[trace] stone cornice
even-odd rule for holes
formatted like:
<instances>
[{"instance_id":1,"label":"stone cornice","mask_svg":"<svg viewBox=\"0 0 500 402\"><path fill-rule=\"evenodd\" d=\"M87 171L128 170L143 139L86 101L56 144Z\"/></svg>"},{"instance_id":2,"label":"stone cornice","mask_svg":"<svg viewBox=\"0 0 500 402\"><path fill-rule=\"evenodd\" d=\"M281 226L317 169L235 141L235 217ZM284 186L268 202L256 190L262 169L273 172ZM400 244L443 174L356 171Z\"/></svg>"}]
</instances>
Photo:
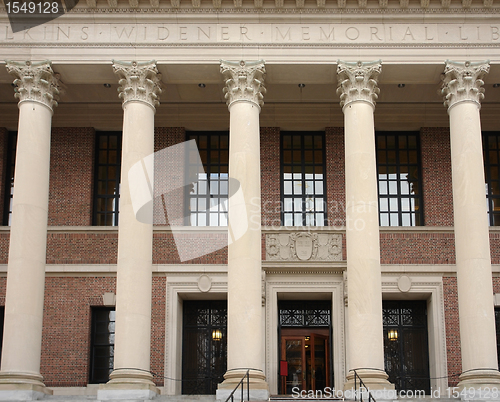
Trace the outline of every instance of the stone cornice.
<instances>
[{"instance_id":1,"label":"stone cornice","mask_svg":"<svg viewBox=\"0 0 500 402\"><path fill-rule=\"evenodd\" d=\"M120 87L118 88L119 96L123 101L123 107L127 102L136 101L146 103L154 109L159 106L159 96L162 92L161 87L161 74L158 72L155 61L143 62L125 62L113 60L113 67L114 73L118 75Z\"/></svg>"},{"instance_id":2,"label":"stone cornice","mask_svg":"<svg viewBox=\"0 0 500 402\"><path fill-rule=\"evenodd\" d=\"M225 86L223 90L227 105L230 109L231 104L238 101L245 101L255 103L259 108L264 105L263 98L266 90L264 86L265 72L264 61L246 62L242 60L240 62L220 61L220 70L223 76Z\"/></svg>"},{"instance_id":3,"label":"stone cornice","mask_svg":"<svg viewBox=\"0 0 500 402\"><path fill-rule=\"evenodd\" d=\"M53 112L53 107L58 106L57 99L59 94L58 85L58 81L51 67L51 62L47 60L46 61L36 62L27 61L23 62L10 61L6 61L7 72L17 78L14 80L15 90L15 98L19 99L19 103L26 101L32 101L40 103L46 106Z\"/></svg>"},{"instance_id":4,"label":"stone cornice","mask_svg":"<svg viewBox=\"0 0 500 402\"><path fill-rule=\"evenodd\" d=\"M353 63L346 62L339 60L337 68L338 82L337 94L340 96L340 106L343 108L350 103L357 101L369 102L374 108L380 91L378 87L378 77L381 72L381 61L365 62L360 61Z\"/></svg>"},{"instance_id":5,"label":"stone cornice","mask_svg":"<svg viewBox=\"0 0 500 402\"><path fill-rule=\"evenodd\" d=\"M465 102L473 102L480 106L481 102L484 98L485 91L483 87L484 83L483 79L488 73L490 68L489 61L478 62L474 63L467 61L463 63L447 60L442 83L442 94L444 97L444 105L449 109L458 103Z\"/></svg>"}]
</instances>

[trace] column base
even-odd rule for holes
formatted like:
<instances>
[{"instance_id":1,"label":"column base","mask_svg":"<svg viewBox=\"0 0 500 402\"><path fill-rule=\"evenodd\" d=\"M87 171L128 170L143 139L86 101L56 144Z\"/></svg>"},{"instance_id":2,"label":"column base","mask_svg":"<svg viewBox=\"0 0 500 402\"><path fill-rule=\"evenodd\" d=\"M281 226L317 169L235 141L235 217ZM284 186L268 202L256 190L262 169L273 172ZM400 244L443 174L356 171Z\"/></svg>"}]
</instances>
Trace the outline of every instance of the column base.
<instances>
[{"instance_id":1,"label":"column base","mask_svg":"<svg viewBox=\"0 0 500 402\"><path fill-rule=\"evenodd\" d=\"M43 378L40 374L34 373L14 372L2 371L0 374L0 400L37 400L41 399L47 395L51 395L53 391L45 387L43 382Z\"/></svg>"},{"instance_id":2,"label":"column base","mask_svg":"<svg viewBox=\"0 0 500 402\"><path fill-rule=\"evenodd\" d=\"M97 393L97 400L115 400L119 399L126 400L149 400L153 399L160 394L160 391L152 381L153 377L149 372L131 369L116 369L111 373L109 382L105 384L101 384Z\"/></svg>"},{"instance_id":3,"label":"column base","mask_svg":"<svg viewBox=\"0 0 500 402\"><path fill-rule=\"evenodd\" d=\"M368 399L368 393L365 389L367 388L375 399L377 401L391 401L397 399L397 393L394 384L391 384L388 380L388 376L384 370L372 369L356 369L357 373L361 378L366 388L362 389L361 388L358 377L356 380L357 393L363 392L363 399ZM354 372L352 369L347 375L346 381L344 384L344 396L348 399L355 399L355 387ZM358 393L357 397L360 399Z\"/></svg>"},{"instance_id":4,"label":"column base","mask_svg":"<svg viewBox=\"0 0 500 402\"><path fill-rule=\"evenodd\" d=\"M264 373L260 370L250 369L250 401L268 401L270 394L268 385ZM216 391L216 399L219 401L225 401L230 395L237 385L245 375L247 371L246 369L230 369L224 375L224 381L218 385L218 389ZM245 378L243 385L244 389L243 394L245 402L248 400L247 385L247 381ZM236 400L241 400L241 384L240 386L234 395Z\"/></svg>"},{"instance_id":5,"label":"column base","mask_svg":"<svg viewBox=\"0 0 500 402\"><path fill-rule=\"evenodd\" d=\"M460 393L460 398L463 400L500 400L500 373L498 370L490 369L473 369L462 373L459 378L458 388Z\"/></svg>"}]
</instances>

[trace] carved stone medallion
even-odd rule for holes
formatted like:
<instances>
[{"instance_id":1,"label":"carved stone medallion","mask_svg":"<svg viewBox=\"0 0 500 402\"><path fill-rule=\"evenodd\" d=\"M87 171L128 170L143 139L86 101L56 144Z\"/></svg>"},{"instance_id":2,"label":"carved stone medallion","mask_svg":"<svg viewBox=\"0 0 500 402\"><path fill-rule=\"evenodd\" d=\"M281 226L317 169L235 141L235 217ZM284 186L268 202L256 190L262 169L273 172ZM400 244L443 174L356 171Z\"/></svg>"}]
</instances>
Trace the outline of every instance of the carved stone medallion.
<instances>
[{"instance_id":1,"label":"carved stone medallion","mask_svg":"<svg viewBox=\"0 0 500 402\"><path fill-rule=\"evenodd\" d=\"M298 260L308 260L311 258L313 250L313 241L310 235L304 234L298 234L295 239L295 249Z\"/></svg>"}]
</instances>

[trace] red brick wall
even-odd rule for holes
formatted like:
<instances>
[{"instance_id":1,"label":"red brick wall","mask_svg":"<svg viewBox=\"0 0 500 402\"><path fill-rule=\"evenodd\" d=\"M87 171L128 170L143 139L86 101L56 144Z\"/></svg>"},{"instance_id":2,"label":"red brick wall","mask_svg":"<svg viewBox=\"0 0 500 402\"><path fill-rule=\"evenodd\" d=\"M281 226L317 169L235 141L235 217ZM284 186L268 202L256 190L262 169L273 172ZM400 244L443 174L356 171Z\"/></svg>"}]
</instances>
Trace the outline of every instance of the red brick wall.
<instances>
[{"instance_id":1,"label":"red brick wall","mask_svg":"<svg viewBox=\"0 0 500 402\"><path fill-rule=\"evenodd\" d=\"M41 372L47 386L83 386L87 384L89 375L90 347L91 306L102 306L102 295L107 292L115 292L116 287L115 278L111 277L47 277L45 296L42 341Z\"/></svg>"},{"instance_id":2,"label":"red brick wall","mask_svg":"<svg viewBox=\"0 0 500 402\"><path fill-rule=\"evenodd\" d=\"M152 321L151 344L151 370L154 375L154 380L157 385L164 385L164 372L165 340L166 297L166 276L153 276L152 287Z\"/></svg>"},{"instance_id":3,"label":"red brick wall","mask_svg":"<svg viewBox=\"0 0 500 402\"><path fill-rule=\"evenodd\" d=\"M450 233L388 233L381 232L380 237L381 264L455 264L454 234Z\"/></svg>"},{"instance_id":4,"label":"red brick wall","mask_svg":"<svg viewBox=\"0 0 500 402\"><path fill-rule=\"evenodd\" d=\"M91 307L102 306L102 295L107 292L116 292L116 279L112 277L47 277L44 310L44 324L42 340L41 373L44 377L46 386L86 386L89 376L90 352L91 316ZM153 276L152 299L151 367L152 372L156 374L154 380L157 385L163 385L163 380L165 329L165 304L166 278L162 276ZM6 281L2 278L0 286Z\"/></svg>"},{"instance_id":5,"label":"red brick wall","mask_svg":"<svg viewBox=\"0 0 500 402\"><path fill-rule=\"evenodd\" d=\"M460 342L459 319L458 304L457 281L456 277L445 276L443 279L444 306L446 333L447 361L447 366L449 379L448 382L449 386L455 386L458 382L458 375L460 375L462 369L461 362L461 347Z\"/></svg>"},{"instance_id":6,"label":"red brick wall","mask_svg":"<svg viewBox=\"0 0 500 402\"><path fill-rule=\"evenodd\" d=\"M167 210L171 218L182 218L184 215L184 189L178 189L173 196L159 197L155 198L154 207L154 225L169 225ZM168 147L184 142L186 139L186 133L184 128L155 128L155 133L154 148L156 152ZM161 164L161 158L155 158L155 189L168 187L167 181L174 180L182 184L184 180L184 171L183 166L179 166L179 169L174 172L165 172L165 164Z\"/></svg>"},{"instance_id":7,"label":"red brick wall","mask_svg":"<svg viewBox=\"0 0 500 402\"><path fill-rule=\"evenodd\" d=\"M345 160L344 137L344 132L343 128L326 128L326 173L327 194L328 210L328 222L329 226L341 227L345 226L346 215L345 214Z\"/></svg>"},{"instance_id":8,"label":"red brick wall","mask_svg":"<svg viewBox=\"0 0 500 402\"><path fill-rule=\"evenodd\" d=\"M281 210L280 169L280 128L260 128L261 176L261 194L262 216L261 221L263 226L270 226L281 227Z\"/></svg>"},{"instance_id":9,"label":"red brick wall","mask_svg":"<svg viewBox=\"0 0 500 402\"><path fill-rule=\"evenodd\" d=\"M427 226L453 226L452 180L451 165L450 137L448 128L422 128L420 135L421 153L422 175L423 200L424 204L424 224Z\"/></svg>"},{"instance_id":10,"label":"red brick wall","mask_svg":"<svg viewBox=\"0 0 500 402\"><path fill-rule=\"evenodd\" d=\"M94 128L53 128L51 136L51 147L48 224L56 226L86 226L91 225L92 219L93 170L94 165L95 133Z\"/></svg>"},{"instance_id":11,"label":"red brick wall","mask_svg":"<svg viewBox=\"0 0 500 402\"><path fill-rule=\"evenodd\" d=\"M8 139L9 137L7 129L4 128L0 128L0 221L3 221L3 217L5 197L5 191L7 170L8 156Z\"/></svg>"}]
</instances>

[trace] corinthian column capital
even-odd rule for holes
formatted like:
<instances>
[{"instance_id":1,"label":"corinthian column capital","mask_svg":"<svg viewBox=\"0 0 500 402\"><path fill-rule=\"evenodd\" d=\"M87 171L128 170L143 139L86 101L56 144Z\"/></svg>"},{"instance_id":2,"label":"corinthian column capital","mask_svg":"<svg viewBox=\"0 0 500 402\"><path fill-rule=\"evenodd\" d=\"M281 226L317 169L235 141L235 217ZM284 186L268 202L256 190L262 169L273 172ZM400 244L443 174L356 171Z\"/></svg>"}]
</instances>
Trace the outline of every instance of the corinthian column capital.
<instances>
[{"instance_id":1,"label":"corinthian column capital","mask_svg":"<svg viewBox=\"0 0 500 402\"><path fill-rule=\"evenodd\" d=\"M340 104L342 108L352 102L359 101L367 102L374 107L380 91L378 87L378 77L381 72L381 60L370 62L346 62L339 60L337 69L338 83L337 93L340 97Z\"/></svg>"},{"instance_id":2,"label":"corinthian column capital","mask_svg":"<svg viewBox=\"0 0 500 402\"><path fill-rule=\"evenodd\" d=\"M442 82L442 90L441 92L444 97L444 105L449 109L456 104L462 102L475 102L480 106L481 101L484 97L483 79L489 72L490 66L488 61L473 63L469 61L462 63L447 60L445 65L444 76Z\"/></svg>"},{"instance_id":3,"label":"corinthian column capital","mask_svg":"<svg viewBox=\"0 0 500 402\"><path fill-rule=\"evenodd\" d=\"M156 61L140 62L135 61L127 62L117 61L113 60L113 68L114 72L119 78L119 96L123 101L123 107L127 102L136 101L145 103L154 109L159 105L159 97L162 91L161 76L156 66Z\"/></svg>"},{"instance_id":4,"label":"corinthian column capital","mask_svg":"<svg viewBox=\"0 0 500 402\"><path fill-rule=\"evenodd\" d=\"M15 97L19 99L19 103L26 101L30 101L42 103L52 111L54 107L58 105L57 100L59 93L58 87L59 83L51 67L51 62L47 60L39 62L24 61L26 62L6 61L6 68L9 74L13 75L16 79L14 80L15 88Z\"/></svg>"},{"instance_id":5,"label":"corinthian column capital","mask_svg":"<svg viewBox=\"0 0 500 402\"><path fill-rule=\"evenodd\" d=\"M246 61L234 62L220 60L220 70L223 76L225 84L224 93L227 105L230 107L232 103L239 101L246 101L254 103L260 108L263 104L263 94L267 93L264 86L265 72L265 62L262 60L254 62L244 62Z\"/></svg>"}]
</instances>

